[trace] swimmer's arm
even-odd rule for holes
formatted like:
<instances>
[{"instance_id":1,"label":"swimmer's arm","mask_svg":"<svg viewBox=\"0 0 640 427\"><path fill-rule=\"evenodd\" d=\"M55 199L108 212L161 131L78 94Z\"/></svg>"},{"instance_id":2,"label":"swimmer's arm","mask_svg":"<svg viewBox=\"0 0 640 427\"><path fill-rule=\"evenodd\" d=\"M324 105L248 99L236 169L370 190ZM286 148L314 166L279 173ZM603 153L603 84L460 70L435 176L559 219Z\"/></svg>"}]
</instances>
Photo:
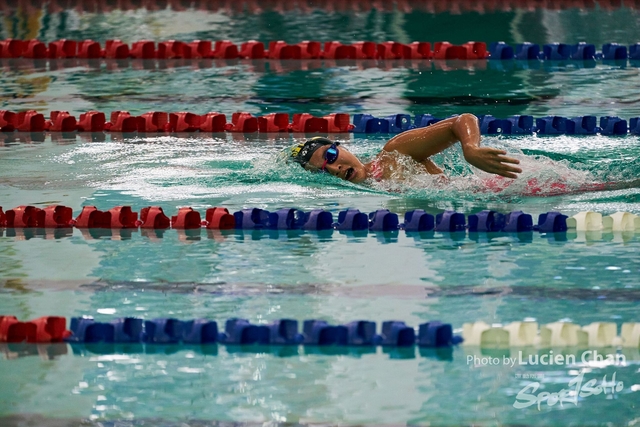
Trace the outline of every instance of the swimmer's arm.
<instances>
[{"instance_id":1,"label":"swimmer's arm","mask_svg":"<svg viewBox=\"0 0 640 427\"><path fill-rule=\"evenodd\" d=\"M459 141L461 145L465 159L471 164L487 172L510 178L516 178L521 169L510 165L520 163L517 159L506 157L505 151L489 147L480 147L480 132L476 116L469 114L462 115L444 120L424 128L419 128L404 132L391 139L383 148L384 151L397 151L402 154L408 155L418 162L423 163L431 156L439 153Z\"/></svg>"},{"instance_id":2,"label":"swimmer's arm","mask_svg":"<svg viewBox=\"0 0 640 427\"><path fill-rule=\"evenodd\" d=\"M439 167L430 159L427 159L421 162L424 166L428 173L434 175L443 174L443 170Z\"/></svg>"}]
</instances>

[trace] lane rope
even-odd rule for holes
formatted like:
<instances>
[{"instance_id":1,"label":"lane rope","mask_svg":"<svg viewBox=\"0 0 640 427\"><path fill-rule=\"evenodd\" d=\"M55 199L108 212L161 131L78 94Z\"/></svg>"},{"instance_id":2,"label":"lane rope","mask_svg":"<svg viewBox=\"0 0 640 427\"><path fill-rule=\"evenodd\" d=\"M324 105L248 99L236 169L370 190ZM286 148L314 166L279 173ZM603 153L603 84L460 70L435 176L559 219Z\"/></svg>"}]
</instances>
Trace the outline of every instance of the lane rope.
<instances>
[{"instance_id":1,"label":"lane rope","mask_svg":"<svg viewBox=\"0 0 640 427\"><path fill-rule=\"evenodd\" d=\"M599 60L612 61L640 60L640 43L625 45L613 42L603 44L599 51L594 44L582 42L576 44L550 43L542 45L529 42L520 43L513 46L501 41L488 43L472 41L458 45L443 40L434 43L417 41L408 44L391 41L380 43L366 41L344 44L338 41L303 41L296 44L289 44L283 41L270 41L266 47L262 42L250 40L237 45L229 40L198 40L187 42L176 40L156 42L148 40L135 41L130 45L119 40L106 40L104 46L93 40L78 41L65 39L45 43L38 40L5 39L0 41L0 58L22 58L43 59L70 58L93 59L104 58L113 59L262 59L301 60L307 59L356 60L360 59L451 60L571 60L588 61Z\"/></svg>"},{"instance_id":2,"label":"lane rope","mask_svg":"<svg viewBox=\"0 0 640 427\"><path fill-rule=\"evenodd\" d=\"M94 343L200 344L249 345L360 346L405 347L450 347L461 343L465 346L487 348L527 347L550 348L558 347L593 348L621 347L636 349L640 348L640 322L622 323L619 336L617 323L611 322L596 322L583 326L567 321L561 321L540 325L534 320L528 319L507 324L487 324L481 321L462 324L462 335L455 335L451 324L433 321L420 324L418 328L409 327L404 321L384 321L378 334L376 322L359 320L342 325L332 325L322 320L304 320L301 332L296 319L279 319L267 324L253 324L246 319L232 318L224 321L224 331L219 331L217 322L209 319L180 320L173 318L161 318L150 320L129 317L113 319L109 322L96 322L92 317L75 317L70 319L68 331L66 317L46 316L23 322L12 316L0 316L0 342L48 343L53 342Z\"/></svg>"},{"instance_id":3,"label":"lane rope","mask_svg":"<svg viewBox=\"0 0 640 427\"><path fill-rule=\"evenodd\" d=\"M128 111L115 110L110 113L110 121L104 112L90 111L80 114L78 119L67 111L51 111L48 120L43 113L32 110L17 112L0 109L0 132L10 136L13 132L28 132L32 134L59 133L71 137L76 132L98 134L106 132L121 134L125 136L172 133L220 133L224 132L241 133L316 133L397 134L413 129L427 127L444 119L430 114L395 114L380 118L369 114L332 113L319 118L307 113L294 113L291 121L288 113L272 113L257 117L248 112L234 112L229 123L225 114L217 112L211 112L201 115L188 112L175 112L151 111L138 116L131 115ZM478 115L480 131L483 135L530 135L535 133L541 135L605 135L609 136L640 135L640 117L633 117L628 120L615 116L591 116L566 117L558 116L535 117L528 115L516 115L505 118L497 118L491 115Z\"/></svg>"},{"instance_id":4,"label":"lane rope","mask_svg":"<svg viewBox=\"0 0 640 427\"><path fill-rule=\"evenodd\" d=\"M0 205L0 226L10 229L50 229L74 227L80 229L110 229L114 230L129 229L165 230L169 228L183 230L199 229L224 230L236 229L251 230L291 230L320 231L327 230L384 232L402 230L409 232L490 232L523 233L536 231L542 233L561 233L569 230L582 231L609 231L632 232L640 229L640 216L625 211L604 216L600 213L588 211L579 213L571 217L555 211L540 214L535 223L532 215L519 211L513 211L505 214L490 210L486 210L466 216L462 213L449 210L433 215L418 208L404 213L404 222L400 222L399 215L383 208L367 214L351 208L339 212L336 221L332 213L322 209L307 211L287 207L273 212L258 208L246 208L231 214L226 207L214 207L206 209L204 221L199 211L189 207L181 207L175 216L168 217L160 206L145 207L138 213L129 206L117 206L106 211L100 211L94 206L84 206L80 214L74 219L72 208L55 204L42 209L28 204L4 211Z\"/></svg>"}]
</instances>

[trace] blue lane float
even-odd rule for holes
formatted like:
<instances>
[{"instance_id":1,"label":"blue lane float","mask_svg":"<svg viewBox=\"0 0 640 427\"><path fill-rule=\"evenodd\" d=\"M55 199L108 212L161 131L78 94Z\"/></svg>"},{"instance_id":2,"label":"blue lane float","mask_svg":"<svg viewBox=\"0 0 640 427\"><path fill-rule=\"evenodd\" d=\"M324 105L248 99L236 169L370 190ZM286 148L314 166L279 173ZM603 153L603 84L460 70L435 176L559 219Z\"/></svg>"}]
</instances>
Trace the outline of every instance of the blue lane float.
<instances>
[{"instance_id":1,"label":"blue lane float","mask_svg":"<svg viewBox=\"0 0 640 427\"><path fill-rule=\"evenodd\" d=\"M536 121L536 129L539 134L546 135L559 135L567 133L566 118L559 116L545 116L547 117L537 118Z\"/></svg>"},{"instance_id":2,"label":"blue lane float","mask_svg":"<svg viewBox=\"0 0 640 427\"><path fill-rule=\"evenodd\" d=\"M179 320L172 318L161 318L159 319L148 320L144 322L144 330L141 336L141 341L143 342L161 344L171 344L178 343L182 340L183 330L183 323Z\"/></svg>"},{"instance_id":3,"label":"blue lane float","mask_svg":"<svg viewBox=\"0 0 640 427\"><path fill-rule=\"evenodd\" d=\"M539 59L540 49L539 45L528 42L517 44L516 46L514 58L520 60L535 60Z\"/></svg>"},{"instance_id":4,"label":"blue lane float","mask_svg":"<svg viewBox=\"0 0 640 427\"><path fill-rule=\"evenodd\" d=\"M504 124L503 133L517 135L532 134L534 127L534 120L532 116L526 115L514 115L506 119L510 126L510 127Z\"/></svg>"},{"instance_id":5,"label":"blue lane float","mask_svg":"<svg viewBox=\"0 0 640 427\"><path fill-rule=\"evenodd\" d=\"M269 223L269 212L258 208L250 208L248 209L244 209L233 214L235 219L236 229L247 229L266 228Z\"/></svg>"},{"instance_id":6,"label":"blue lane float","mask_svg":"<svg viewBox=\"0 0 640 427\"><path fill-rule=\"evenodd\" d=\"M595 45L582 42L578 43L578 44L570 46L570 59L575 60L588 60L595 59L596 55L596 50Z\"/></svg>"},{"instance_id":7,"label":"blue lane float","mask_svg":"<svg viewBox=\"0 0 640 427\"><path fill-rule=\"evenodd\" d=\"M366 213L361 213L358 209L346 209L348 210L341 211L338 216L338 222L334 224L334 229L342 231L354 231L367 230L369 227L369 219Z\"/></svg>"},{"instance_id":8,"label":"blue lane float","mask_svg":"<svg viewBox=\"0 0 640 427\"><path fill-rule=\"evenodd\" d=\"M72 318L70 324L70 330L73 335L67 339L70 342L85 342L89 343L96 342L115 342L128 343L139 342L143 329L143 319L127 318L116 319L108 323L95 322L92 318L86 318Z\"/></svg>"},{"instance_id":9,"label":"blue lane float","mask_svg":"<svg viewBox=\"0 0 640 427\"><path fill-rule=\"evenodd\" d=\"M382 325L382 331L380 337L380 345L385 346L391 346L404 347L413 346L416 342L416 334L414 329L406 325L405 322L399 321L385 321ZM420 345L422 341L418 341L418 345Z\"/></svg>"},{"instance_id":10,"label":"blue lane float","mask_svg":"<svg viewBox=\"0 0 640 427\"><path fill-rule=\"evenodd\" d=\"M509 45L503 42L494 42L489 44L488 50L490 54L488 59L499 60L510 60L512 59L529 61L536 60L564 61L571 60L584 61L597 59L600 60L610 60L617 61L629 59L640 59L640 43L633 44L628 47L617 43L606 43L602 45L601 51L597 51L595 45L590 43L582 42L573 45L562 43L551 43L543 45L542 48L538 44L527 42L516 44L515 50Z\"/></svg>"},{"instance_id":11,"label":"blue lane float","mask_svg":"<svg viewBox=\"0 0 640 427\"><path fill-rule=\"evenodd\" d=\"M414 123L415 127L425 127L436 123L444 119L438 118L430 114L417 114L415 117Z\"/></svg>"},{"instance_id":12,"label":"blue lane float","mask_svg":"<svg viewBox=\"0 0 640 427\"><path fill-rule=\"evenodd\" d=\"M390 231L399 229L399 224L398 215L389 211L389 210L384 209L382 210L378 210L369 214L369 230L374 231Z\"/></svg>"},{"instance_id":13,"label":"blue lane float","mask_svg":"<svg viewBox=\"0 0 640 427\"><path fill-rule=\"evenodd\" d=\"M599 133L603 135L623 135L628 134L627 121L618 117L600 116L600 127L596 126L597 116L581 116L570 118L559 116L548 116L536 118L528 115L517 115L505 118L498 118L491 115L477 115L481 134L488 135L502 134L507 135L529 135L535 133L542 135L561 135L565 134L588 135ZM352 133L377 134L395 134L404 132L408 130L429 126L444 119L427 114L419 114L412 120L410 115L404 114L398 114L382 118L378 118L368 114L355 114L353 118L354 129Z\"/></svg>"},{"instance_id":14,"label":"blue lane float","mask_svg":"<svg viewBox=\"0 0 640 427\"><path fill-rule=\"evenodd\" d=\"M417 341L419 346L428 347L445 347L459 344L463 341L462 337L453 335L453 330L450 324L445 324L438 321L434 321L426 323L420 325Z\"/></svg>"},{"instance_id":15,"label":"blue lane float","mask_svg":"<svg viewBox=\"0 0 640 427\"><path fill-rule=\"evenodd\" d=\"M354 127L352 131L354 133L390 133L390 123L388 120L375 117L369 114L355 114L353 117L353 123Z\"/></svg>"},{"instance_id":16,"label":"blue lane float","mask_svg":"<svg viewBox=\"0 0 640 427\"><path fill-rule=\"evenodd\" d=\"M533 221L531 215L518 211L511 212L506 215L489 210L485 210L468 216L469 223L468 228L470 232L503 232L518 233L533 231Z\"/></svg>"},{"instance_id":17,"label":"blue lane float","mask_svg":"<svg viewBox=\"0 0 640 427\"><path fill-rule=\"evenodd\" d=\"M505 232L515 232L519 233L533 231L533 221L532 216L521 211L514 211L505 215L505 221L504 225L500 231ZM566 223L566 217L565 220Z\"/></svg>"},{"instance_id":18,"label":"blue lane float","mask_svg":"<svg viewBox=\"0 0 640 427\"><path fill-rule=\"evenodd\" d=\"M629 122L629 132L632 134L636 135L640 135L640 118L636 117L637 118L631 118Z\"/></svg>"},{"instance_id":19,"label":"blue lane float","mask_svg":"<svg viewBox=\"0 0 640 427\"><path fill-rule=\"evenodd\" d=\"M566 123L567 134L580 135L592 135L598 133L601 129L597 125L597 116L581 116L577 117L569 118Z\"/></svg>"},{"instance_id":20,"label":"blue lane float","mask_svg":"<svg viewBox=\"0 0 640 427\"><path fill-rule=\"evenodd\" d=\"M435 226L435 217L432 215L427 213L423 210L418 209L406 212L404 216L404 222L398 226L408 232L421 232L430 231L434 230Z\"/></svg>"},{"instance_id":21,"label":"blue lane float","mask_svg":"<svg viewBox=\"0 0 640 427\"><path fill-rule=\"evenodd\" d=\"M498 60L509 60L514 58L514 52L513 47L509 45L504 42L491 42L489 46L488 50L490 54L489 59Z\"/></svg>"},{"instance_id":22,"label":"blue lane float","mask_svg":"<svg viewBox=\"0 0 640 427\"><path fill-rule=\"evenodd\" d=\"M436 215L435 226L435 231L444 232L457 232L466 230L466 220L464 214L459 213L454 211L447 211L440 213Z\"/></svg>"},{"instance_id":23,"label":"blue lane float","mask_svg":"<svg viewBox=\"0 0 640 427\"><path fill-rule=\"evenodd\" d=\"M389 133L400 133L412 129L416 127L413 123L411 116L408 114L398 114L394 115L388 116L383 119L389 122Z\"/></svg>"},{"instance_id":24,"label":"blue lane float","mask_svg":"<svg viewBox=\"0 0 640 427\"><path fill-rule=\"evenodd\" d=\"M302 228L305 230L315 230L317 231L333 229L333 214L327 211L320 209L316 209L309 212L305 213L304 224Z\"/></svg>"},{"instance_id":25,"label":"blue lane float","mask_svg":"<svg viewBox=\"0 0 640 427\"><path fill-rule=\"evenodd\" d=\"M626 46L615 43L604 43L602 48L601 56L602 54L602 59L607 60L622 60L627 59L628 55Z\"/></svg>"},{"instance_id":26,"label":"blue lane float","mask_svg":"<svg viewBox=\"0 0 640 427\"><path fill-rule=\"evenodd\" d=\"M97 322L90 318L71 318L70 325L70 335L64 341L72 343L134 343L174 345L187 344L260 345L348 346L427 347L449 347L461 343L463 338L453 335L452 325L436 321L420 324L417 330L401 321L384 321L379 335L375 321L359 320L342 325L332 325L322 320L304 320L301 333L296 319L279 319L267 324L253 324L246 319L232 318L225 321L224 331L219 332L217 321L205 319L197 319L185 321L173 318L159 318L145 321L135 318L126 318L116 319L110 322ZM125 333L116 333L118 328Z\"/></svg>"},{"instance_id":27,"label":"blue lane float","mask_svg":"<svg viewBox=\"0 0 640 427\"><path fill-rule=\"evenodd\" d=\"M305 220L308 218L303 211L292 208L284 208L268 214L268 220L267 227L271 229L287 230L296 229L302 229L305 224Z\"/></svg>"},{"instance_id":28,"label":"blue lane float","mask_svg":"<svg viewBox=\"0 0 640 427\"><path fill-rule=\"evenodd\" d=\"M476 214L468 215L468 226L470 232L497 232L503 230L505 223L505 215L489 210L484 210Z\"/></svg>"},{"instance_id":29,"label":"blue lane float","mask_svg":"<svg viewBox=\"0 0 640 427\"><path fill-rule=\"evenodd\" d=\"M628 129L627 125L627 121L620 118L616 116L605 116L600 118L600 127L602 135L623 135L627 134Z\"/></svg>"},{"instance_id":30,"label":"blue lane float","mask_svg":"<svg viewBox=\"0 0 640 427\"><path fill-rule=\"evenodd\" d=\"M549 212L542 214L538 217L538 223L534 230L544 233L551 233L566 232L568 228L566 219L569 217L558 212Z\"/></svg>"},{"instance_id":31,"label":"blue lane float","mask_svg":"<svg viewBox=\"0 0 640 427\"><path fill-rule=\"evenodd\" d=\"M543 46L542 57L541 59L550 60L566 60L570 58L572 53L571 46L563 43L552 43L550 44L546 44Z\"/></svg>"}]
</instances>

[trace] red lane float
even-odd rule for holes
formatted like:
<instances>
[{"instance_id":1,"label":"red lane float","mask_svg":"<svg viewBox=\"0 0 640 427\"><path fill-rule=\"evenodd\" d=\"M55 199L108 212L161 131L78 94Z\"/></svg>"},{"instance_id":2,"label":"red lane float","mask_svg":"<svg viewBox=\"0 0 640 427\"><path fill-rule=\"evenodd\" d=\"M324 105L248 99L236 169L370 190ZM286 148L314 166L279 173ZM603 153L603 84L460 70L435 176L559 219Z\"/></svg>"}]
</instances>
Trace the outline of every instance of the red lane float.
<instances>
[{"instance_id":1,"label":"red lane float","mask_svg":"<svg viewBox=\"0 0 640 427\"><path fill-rule=\"evenodd\" d=\"M77 130L81 132L83 131L88 132L102 132L105 128L106 121L105 114L101 112L95 111L90 111L80 115L79 120L77 124Z\"/></svg>"},{"instance_id":2,"label":"red lane float","mask_svg":"<svg viewBox=\"0 0 640 427\"><path fill-rule=\"evenodd\" d=\"M6 226L10 228L44 227L46 213L41 209L31 206L19 206L9 210L5 213L6 221Z\"/></svg>"},{"instance_id":3,"label":"red lane float","mask_svg":"<svg viewBox=\"0 0 640 427\"><path fill-rule=\"evenodd\" d=\"M15 316L0 316L0 342L25 342L34 343L61 342L67 337L71 335L70 331L66 330L66 318L54 316L47 316L24 322L19 322Z\"/></svg>"},{"instance_id":4,"label":"red lane float","mask_svg":"<svg viewBox=\"0 0 640 427\"><path fill-rule=\"evenodd\" d=\"M144 114L143 114L137 118L137 132L163 132L169 130L169 115L165 112L149 112Z\"/></svg>"},{"instance_id":5,"label":"red lane float","mask_svg":"<svg viewBox=\"0 0 640 427\"><path fill-rule=\"evenodd\" d=\"M337 60L346 59L356 59L356 49L354 46L346 45L336 41L332 41L328 42L325 42L324 46L323 55L324 58Z\"/></svg>"},{"instance_id":6,"label":"red lane float","mask_svg":"<svg viewBox=\"0 0 640 427\"><path fill-rule=\"evenodd\" d=\"M301 59L301 50L300 46L296 45L289 45L283 41L270 41L267 56L270 59L279 59L284 60L297 59Z\"/></svg>"},{"instance_id":7,"label":"red lane float","mask_svg":"<svg viewBox=\"0 0 640 427\"><path fill-rule=\"evenodd\" d=\"M107 40L105 45L105 49L102 56L108 59L124 59L130 57L130 50L128 45L124 43L120 40Z\"/></svg>"},{"instance_id":8,"label":"red lane float","mask_svg":"<svg viewBox=\"0 0 640 427\"><path fill-rule=\"evenodd\" d=\"M281 40L269 42L267 50L262 42L251 40L237 45L229 40L196 40L189 42L169 40L156 43L149 40L134 41L130 46L118 39L106 40L104 48L98 42L91 40L76 41L65 39L52 42L46 45L38 40L25 40L7 39L0 41L0 58L72 58L95 59L99 58L116 59L202 59L264 59L289 60L329 59L333 60L348 59L379 59L383 60L406 59L484 59L488 56L485 42L469 42L461 46L453 45L445 41L435 43L433 53L429 42L416 42L406 44L390 41L380 43L361 41L349 45L336 41L323 42L306 40L296 44L289 44Z\"/></svg>"},{"instance_id":9,"label":"red lane float","mask_svg":"<svg viewBox=\"0 0 640 427\"><path fill-rule=\"evenodd\" d=\"M251 114L247 112L238 112L232 114L232 122L229 124L227 124L225 130L231 132L238 132L251 133L259 131L258 119Z\"/></svg>"},{"instance_id":10,"label":"red lane float","mask_svg":"<svg viewBox=\"0 0 640 427\"><path fill-rule=\"evenodd\" d=\"M202 224L200 213L196 211L189 207L183 207L179 209L177 216L171 216L171 222L172 228L179 229L193 229L200 228Z\"/></svg>"},{"instance_id":11,"label":"red lane float","mask_svg":"<svg viewBox=\"0 0 640 427\"><path fill-rule=\"evenodd\" d=\"M0 110L0 130L4 132L11 132L15 130L16 114L10 111Z\"/></svg>"},{"instance_id":12,"label":"red lane float","mask_svg":"<svg viewBox=\"0 0 640 427\"><path fill-rule=\"evenodd\" d=\"M171 220L164 213L162 208L158 206L152 206L141 209L140 216L141 223L140 227L143 229L168 229L171 225Z\"/></svg>"},{"instance_id":13,"label":"red lane float","mask_svg":"<svg viewBox=\"0 0 640 427\"><path fill-rule=\"evenodd\" d=\"M32 110L23 111L12 116L13 122L12 124L15 129L21 132L43 132L45 127L45 121L44 116L36 111Z\"/></svg>"},{"instance_id":14,"label":"red lane float","mask_svg":"<svg viewBox=\"0 0 640 427\"><path fill-rule=\"evenodd\" d=\"M96 59L102 57L102 51L101 47L99 43L92 40L85 40L78 43L78 58L87 59Z\"/></svg>"},{"instance_id":15,"label":"red lane float","mask_svg":"<svg viewBox=\"0 0 640 427\"><path fill-rule=\"evenodd\" d=\"M287 132L289 127L289 118L288 114L282 113L272 113L258 118L258 124L259 132L263 133L274 132Z\"/></svg>"},{"instance_id":16,"label":"red lane float","mask_svg":"<svg viewBox=\"0 0 640 427\"><path fill-rule=\"evenodd\" d=\"M137 59L155 59L157 56L155 44L153 41L143 40L133 43L130 52L131 57Z\"/></svg>"},{"instance_id":17,"label":"red lane float","mask_svg":"<svg viewBox=\"0 0 640 427\"><path fill-rule=\"evenodd\" d=\"M125 229L129 228L156 229L166 229L170 227L176 229L191 229L203 227L210 229L231 229L235 227L235 220L233 215L229 213L228 209L220 207L208 208L205 214L206 221L202 221L199 212L190 207L183 207L178 210L178 214L169 218L160 206L151 206L141 209L139 221L137 212L133 211L130 206L118 206L106 211L100 211L94 206L84 206L78 216L74 220L72 208L60 205L52 205L42 209L32 206L20 206L4 212L0 205L0 227L17 228L50 228L73 227L80 229L94 228L109 229Z\"/></svg>"},{"instance_id":18,"label":"red lane float","mask_svg":"<svg viewBox=\"0 0 640 427\"><path fill-rule=\"evenodd\" d=\"M314 133L319 132L328 132L328 120L324 118L317 118L310 114L306 113L302 113L300 114L294 114L292 123L290 129L294 132Z\"/></svg>"},{"instance_id":19,"label":"red lane float","mask_svg":"<svg viewBox=\"0 0 640 427\"><path fill-rule=\"evenodd\" d=\"M22 56L23 50L23 41L14 39L0 40L0 58L17 58Z\"/></svg>"},{"instance_id":20,"label":"red lane float","mask_svg":"<svg viewBox=\"0 0 640 427\"><path fill-rule=\"evenodd\" d=\"M94 206L84 206L79 216L75 220L75 224L74 224L76 228L110 228L111 220L111 214L108 212L103 212L99 210Z\"/></svg>"},{"instance_id":21,"label":"red lane float","mask_svg":"<svg viewBox=\"0 0 640 427\"><path fill-rule=\"evenodd\" d=\"M30 322L19 322L15 316L0 316L0 342L35 342L36 331L37 329L36 325Z\"/></svg>"},{"instance_id":22,"label":"red lane float","mask_svg":"<svg viewBox=\"0 0 640 427\"><path fill-rule=\"evenodd\" d=\"M74 225L73 215L72 208L60 205L52 205L43 209L44 215L44 221L43 226L46 228L68 227Z\"/></svg>"},{"instance_id":23,"label":"red lane float","mask_svg":"<svg viewBox=\"0 0 640 427\"><path fill-rule=\"evenodd\" d=\"M196 40L192 42L183 45L183 52L184 58L189 59L195 59L208 58L212 57L212 42L210 41Z\"/></svg>"},{"instance_id":24,"label":"red lane float","mask_svg":"<svg viewBox=\"0 0 640 427\"><path fill-rule=\"evenodd\" d=\"M215 133L220 132L224 132L226 128L226 116L227 115L215 112L211 112L202 116L202 121L199 129L203 132Z\"/></svg>"},{"instance_id":25,"label":"red lane float","mask_svg":"<svg viewBox=\"0 0 640 427\"><path fill-rule=\"evenodd\" d=\"M77 123L75 117L70 115L68 111L52 111L50 115L50 120L45 123L45 130L56 132L74 132L77 128Z\"/></svg>"},{"instance_id":26,"label":"red lane float","mask_svg":"<svg viewBox=\"0 0 640 427\"><path fill-rule=\"evenodd\" d=\"M178 59L183 58L184 44L183 42L174 40L163 42L158 43L157 52L157 59Z\"/></svg>"},{"instance_id":27,"label":"red lane float","mask_svg":"<svg viewBox=\"0 0 640 427\"><path fill-rule=\"evenodd\" d=\"M320 58L322 53L321 50L321 43L316 41L304 41L298 44L300 48L300 59L315 59Z\"/></svg>"},{"instance_id":28,"label":"red lane float","mask_svg":"<svg viewBox=\"0 0 640 427\"><path fill-rule=\"evenodd\" d=\"M222 41L215 41L215 50L207 55L206 58L225 59L234 59L239 57L239 51L237 46L228 40Z\"/></svg>"},{"instance_id":29,"label":"red lane float","mask_svg":"<svg viewBox=\"0 0 640 427\"><path fill-rule=\"evenodd\" d=\"M431 43L427 42L414 42L409 45L411 51L409 59L430 59L433 57L433 53L431 49Z\"/></svg>"},{"instance_id":30,"label":"red lane float","mask_svg":"<svg viewBox=\"0 0 640 427\"><path fill-rule=\"evenodd\" d=\"M132 211L131 207L127 206L118 206L109 210L108 212L110 215L110 228L114 229L125 228L136 228L140 225L140 221L138 221L138 213Z\"/></svg>"},{"instance_id":31,"label":"red lane float","mask_svg":"<svg viewBox=\"0 0 640 427\"><path fill-rule=\"evenodd\" d=\"M462 60L469 59L485 59L488 57L488 53L486 49L486 44L482 42L469 42L462 45L453 45L450 43L445 41L435 43L434 46L433 59L458 59Z\"/></svg>"},{"instance_id":32,"label":"red lane float","mask_svg":"<svg viewBox=\"0 0 640 427\"><path fill-rule=\"evenodd\" d=\"M202 119L201 116L192 113L186 112L180 112L176 113L169 113L170 125L170 129L174 132L194 132L199 130L202 123Z\"/></svg>"},{"instance_id":33,"label":"red lane float","mask_svg":"<svg viewBox=\"0 0 640 427\"><path fill-rule=\"evenodd\" d=\"M250 41L243 43L238 54L239 58L250 59L264 59L266 54L263 43L254 40L250 40Z\"/></svg>"},{"instance_id":34,"label":"red lane float","mask_svg":"<svg viewBox=\"0 0 640 427\"><path fill-rule=\"evenodd\" d=\"M76 58L78 54L78 44L76 41L63 39L52 42L50 42L48 46L48 54L49 58Z\"/></svg>"},{"instance_id":35,"label":"red lane float","mask_svg":"<svg viewBox=\"0 0 640 427\"><path fill-rule=\"evenodd\" d=\"M350 123L350 115L345 113L333 113L323 117L327 122L327 133L343 133L351 131L355 126Z\"/></svg>"},{"instance_id":36,"label":"red lane float","mask_svg":"<svg viewBox=\"0 0 640 427\"><path fill-rule=\"evenodd\" d=\"M110 122L105 123L104 129L113 132L132 133L138 131L138 118L131 116L129 112L125 111L113 111L110 118Z\"/></svg>"},{"instance_id":37,"label":"red lane float","mask_svg":"<svg viewBox=\"0 0 640 427\"><path fill-rule=\"evenodd\" d=\"M231 122L227 123L226 114L211 112L201 115L188 112L169 113L160 111L151 111L138 116L133 116L127 111L116 110L111 112L110 121L106 121L105 114L96 110L80 114L78 121L66 111L51 111L49 120L45 120L43 115L32 110L19 113L3 110L0 113L0 129L4 132L22 131L37 132L47 131L54 132L100 132L104 131L128 133L189 132L201 132L216 133L225 131L242 133L299 132L313 133L318 132L341 133L348 132L354 128L350 121L350 115L346 113L333 113L320 118L307 113L294 114L291 124L288 113L271 113L257 118L248 112L237 112L232 115Z\"/></svg>"},{"instance_id":38,"label":"red lane float","mask_svg":"<svg viewBox=\"0 0 640 427\"><path fill-rule=\"evenodd\" d=\"M43 43L37 40L28 40L23 43L23 49L22 56L26 58L38 59L42 59L48 57L48 51L47 46Z\"/></svg>"},{"instance_id":39,"label":"red lane float","mask_svg":"<svg viewBox=\"0 0 640 427\"><path fill-rule=\"evenodd\" d=\"M235 228L235 217L231 214L229 212L227 208L216 207L207 209L205 216L205 221L207 222L206 229L231 229Z\"/></svg>"}]
</instances>

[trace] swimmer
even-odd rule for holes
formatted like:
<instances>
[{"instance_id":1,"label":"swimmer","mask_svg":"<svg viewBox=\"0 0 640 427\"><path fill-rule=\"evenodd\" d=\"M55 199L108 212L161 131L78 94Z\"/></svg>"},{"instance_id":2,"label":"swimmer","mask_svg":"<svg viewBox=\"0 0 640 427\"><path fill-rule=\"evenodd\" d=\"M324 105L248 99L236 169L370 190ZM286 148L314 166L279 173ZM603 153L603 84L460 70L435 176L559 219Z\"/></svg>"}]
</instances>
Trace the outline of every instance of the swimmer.
<instances>
[{"instance_id":1,"label":"swimmer","mask_svg":"<svg viewBox=\"0 0 640 427\"><path fill-rule=\"evenodd\" d=\"M323 171L345 180L358 184L369 178L379 181L391 178L393 170L397 168L397 157L387 155L394 152L409 156L424 168L425 172L436 175L443 174L442 170L431 161L430 157L460 141L464 157L468 163L486 172L509 178L517 178L522 169L512 165L519 165L519 160L506 156L506 151L494 148L480 146L480 131L477 118L471 114L461 114L461 115L443 120L427 127L406 131L396 136L387 142L380 153L369 163L363 164L358 158L336 142L323 137L316 137L292 147L291 159L300 164L306 169L312 171Z\"/></svg>"}]
</instances>

